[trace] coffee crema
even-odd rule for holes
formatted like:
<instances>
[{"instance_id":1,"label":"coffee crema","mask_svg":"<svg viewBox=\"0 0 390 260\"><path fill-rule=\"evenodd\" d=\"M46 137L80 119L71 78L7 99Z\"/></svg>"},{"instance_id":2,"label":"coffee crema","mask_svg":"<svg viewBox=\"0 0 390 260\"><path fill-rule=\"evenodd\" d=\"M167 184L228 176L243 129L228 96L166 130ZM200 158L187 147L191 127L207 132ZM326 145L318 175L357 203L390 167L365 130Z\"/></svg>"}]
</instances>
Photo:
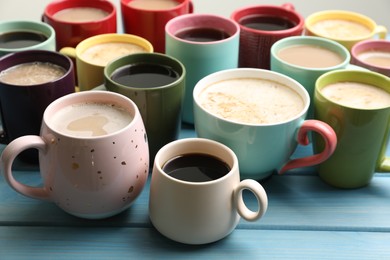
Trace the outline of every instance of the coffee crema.
<instances>
[{"instance_id":1,"label":"coffee crema","mask_svg":"<svg viewBox=\"0 0 390 260\"><path fill-rule=\"evenodd\" d=\"M257 30L272 31L286 30L294 27L297 25L292 21L281 17L266 15L260 15L254 14L256 15L249 15L242 18L239 22L242 25L249 28Z\"/></svg>"},{"instance_id":2,"label":"coffee crema","mask_svg":"<svg viewBox=\"0 0 390 260\"><path fill-rule=\"evenodd\" d=\"M193 27L191 28L185 28L175 33L175 36L182 39L189 41L200 42L207 42L218 41L229 38L230 36L228 33L221 29L216 28L200 27Z\"/></svg>"},{"instance_id":3,"label":"coffee crema","mask_svg":"<svg viewBox=\"0 0 390 260\"><path fill-rule=\"evenodd\" d=\"M109 15L109 13L101 9L92 7L71 7L73 8L68 8L61 10L57 12L53 15L53 18L59 21L66 22L74 23L81 22L91 22L100 20L104 18Z\"/></svg>"},{"instance_id":4,"label":"coffee crema","mask_svg":"<svg viewBox=\"0 0 390 260\"><path fill-rule=\"evenodd\" d=\"M190 154L184 154L173 158L168 161L163 165L162 170L169 175L175 178L183 181L196 182L204 182L216 180L224 176L230 172L230 168L228 164L214 156L206 154L196 153Z\"/></svg>"},{"instance_id":5,"label":"coffee crema","mask_svg":"<svg viewBox=\"0 0 390 260\"><path fill-rule=\"evenodd\" d=\"M0 72L0 81L4 83L9 84L23 86L27 86L39 84L43 84L49 82L54 81L62 77L67 72L64 68L55 64L47 62L32 62L30 63L25 63L13 66L5 70Z\"/></svg>"},{"instance_id":6,"label":"coffee crema","mask_svg":"<svg viewBox=\"0 0 390 260\"><path fill-rule=\"evenodd\" d=\"M102 66L106 66L109 62L117 58L130 54L135 53L146 52L146 49L136 44L123 42L108 42L106 43L102 43L94 45L88 48L83 52L81 54L81 58L86 61L96 65Z\"/></svg>"},{"instance_id":7,"label":"coffee crema","mask_svg":"<svg viewBox=\"0 0 390 260\"><path fill-rule=\"evenodd\" d=\"M14 31L10 32L2 33L0 35L0 48L9 49L13 49L24 48L36 45L46 41L48 37L42 33L34 31Z\"/></svg>"},{"instance_id":8,"label":"coffee crema","mask_svg":"<svg viewBox=\"0 0 390 260\"><path fill-rule=\"evenodd\" d=\"M254 124L270 124L283 122L295 117L303 111L305 105L303 99L296 91L289 87L275 81L255 78L238 78L234 79L223 80L212 84L203 89L199 94L198 99L201 107L210 113L215 115L221 118L241 123Z\"/></svg>"},{"instance_id":9,"label":"coffee crema","mask_svg":"<svg viewBox=\"0 0 390 260\"><path fill-rule=\"evenodd\" d=\"M107 135L118 131L129 125L133 118L127 110L119 106L106 103L90 103L86 102L71 105L63 108L56 112L50 120L50 123L55 130L61 133L75 137L91 137Z\"/></svg>"},{"instance_id":10,"label":"coffee crema","mask_svg":"<svg viewBox=\"0 0 390 260\"><path fill-rule=\"evenodd\" d=\"M339 19L331 19L327 20L322 20L317 22L312 25L312 29L317 33L326 37L338 39L346 39L346 40L359 38L368 37L371 33L370 29L364 25L359 23L347 20Z\"/></svg>"},{"instance_id":11,"label":"coffee crema","mask_svg":"<svg viewBox=\"0 0 390 260\"><path fill-rule=\"evenodd\" d=\"M390 51L372 50L368 51L366 51L361 53L357 55L360 60L370 65L380 67L390 68Z\"/></svg>"},{"instance_id":12,"label":"coffee crema","mask_svg":"<svg viewBox=\"0 0 390 260\"><path fill-rule=\"evenodd\" d=\"M302 44L300 45L295 45L289 46L279 50L277 54L278 57L288 63L299 66L310 68L324 68L336 66L343 62L343 58L336 52L326 48L319 46L308 44Z\"/></svg>"},{"instance_id":13,"label":"coffee crema","mask_svg":"<svg viewBox=\"0 0 390 260\"><path fill-rule=\"evenodd\" d=\"M326 86L321 89L321 93L328 99L334 102L342 105L359 109L378 109L388 107L390 106L390 93L380 88L373 85L357 82L339 82L330 84Z\"/></svg>"},{"instance_id":14,"label":"coffee crema","mask_svg":"<svg viewBox=\"0 0 390 260\"><path fill-rule=\"evenodd\" d=\"M179 3L179 2L172 0L132 0L134 1L129 1L127 5L131 7L136 8L147 10L164 10L173 8L180 4Z\"/></svg>"}]
</instances>

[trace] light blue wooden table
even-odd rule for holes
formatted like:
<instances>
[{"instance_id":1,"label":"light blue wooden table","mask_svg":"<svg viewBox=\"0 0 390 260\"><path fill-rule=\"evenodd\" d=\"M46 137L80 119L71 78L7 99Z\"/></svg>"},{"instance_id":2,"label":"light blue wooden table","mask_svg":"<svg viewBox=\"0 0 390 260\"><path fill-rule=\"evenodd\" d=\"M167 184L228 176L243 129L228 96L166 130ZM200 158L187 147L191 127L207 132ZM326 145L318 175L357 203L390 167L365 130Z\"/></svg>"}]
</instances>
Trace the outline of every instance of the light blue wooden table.
<instances>
[{"instance_id":1,"label":"light blue wooden table","mask_svg":"<svg viewBox=\"0 0 390 260\"><path fill-rule=\"evenodd\" d=\"M149 220L148 213L149 182L130 209L112 218L101 220L85 220L68 215L51 203L30 199L16 193L5 183L4 178L0 178L0 260L17 259L142 259L160 259L164 258L173 259L390 259L390 174L377 174L370 185L364 188L353 190L342 190L333 188L325 184L316 176L314 168L294 171L282 176L275 175L262 183L269 196L269 208L264 218L254 223L241 220L235 231L224 239L208 245L196 246L183 245L165 238L154 229ZM29 185L40 185L39 171L19 166L16 177ZM191 128L184 128L181 134L181 138L196 136ZM294 156L301 156L310 152L311 147L299 147ZM254 199L247 194L248 207L255 206Z\"/></svg>"}]
</instances>

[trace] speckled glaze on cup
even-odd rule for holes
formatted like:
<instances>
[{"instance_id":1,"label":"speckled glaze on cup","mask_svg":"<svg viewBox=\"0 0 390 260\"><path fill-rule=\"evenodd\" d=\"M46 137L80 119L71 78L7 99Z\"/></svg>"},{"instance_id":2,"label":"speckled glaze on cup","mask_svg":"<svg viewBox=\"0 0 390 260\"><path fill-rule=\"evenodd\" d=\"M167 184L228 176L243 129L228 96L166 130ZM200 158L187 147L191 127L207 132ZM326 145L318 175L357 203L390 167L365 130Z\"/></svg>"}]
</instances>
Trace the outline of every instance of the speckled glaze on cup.
<instances>
[{"instance_id":1,"label":"speckled glaze on cup","mask_svg":"<svg viewBox=\"0 0 390 260\"><path fill-rule=\"evenodd\" d=\"M21 137L8 144L2 154L2 171L7 182L14 190L28 197L54 202L58 206L70 214L84 218L95 219L109 217L126 210L134 201L144 188L148 176L149 160L147 137L141 116L136 105L129 99L119 94L105 91L87 91L67 95L55 101L48 106L44 114L40 136L30 135ZM51 118L61 108L85 102L93 102L119 106L126 110L134 119L122 129L107 135L92 137L78 137L65 134L53 129ZM43 181L43 187L33 187L25 185L14 178L12 167L13 161L19 153L28 148L35 148L39 150L39 162L40 170Z\"/></svg>"}]
</instances>

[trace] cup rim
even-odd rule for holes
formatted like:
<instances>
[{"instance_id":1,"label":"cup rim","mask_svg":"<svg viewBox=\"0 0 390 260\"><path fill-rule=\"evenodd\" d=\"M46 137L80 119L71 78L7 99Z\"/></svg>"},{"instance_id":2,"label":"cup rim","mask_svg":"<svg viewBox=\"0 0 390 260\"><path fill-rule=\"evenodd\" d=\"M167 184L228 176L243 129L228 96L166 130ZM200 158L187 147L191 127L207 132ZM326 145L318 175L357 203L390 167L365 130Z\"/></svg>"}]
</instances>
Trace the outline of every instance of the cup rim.
<instances>
[{"instance_id":1,"label":"cup rim","mask_svg":"<svg viewBox=\"0 0 390 260\"><path fill-rule=\"evenodd\" d=\"M175 86L180 82L184 80L186 75L186 70L184 65L177 59L173 57L166 54L154 52L152 53L135 53L123 56L116 59L110 62L105 66L104 71L104 79L110 83L110 84L117 85L124 89L130 89L140 91L150 91L168 88ZM147 60L142 58L149 56L150 58L157 57L166 61L170 61L174 62L181 68L181 72L179 77L175 81L170 83L170 84L153 87L143 87L141 88L124 85L114 81L111 77L116 70L123 67L131 64L140 62L154 64L161 64L154 61ZM129 59L131 57L135 58L140 60L136 62L128 62L124 65L116 66L117 63L121 63L121 61ZM115 68L111 70L111 66L115 66ZM111 72L109 75L109 70Z\"/></svg>"},{"instance_id":2,"label":"cup rim","mask_svg":"<svg viewBox=\"0 0 390 260\"><path fill-rule=\"evenodd\" d=\"M350 53L346 47L339 43L333 40L321 37L315 36L292 36L285 38L281 39L274 43L271 47L271 56L275 59L281 63L286 64L291 67L296 68L303 70L310 71L326 71L344 67L348 65L351 61L351 57ZM327 49L338 53L344 56L344 60L339 64L329 67L323 67L319 68L315 67L307 67L294 64L287 62L279 57L277 54L277 52L285 48L291 47L297 45L311 45L320 46ZM326 47L331 46L331 49ZM305 43L301 42L305 40Z\"/></svg>"},{"instance_id":3,"label":"cup rim","mask_svg":"<svg viewBox=\"0 0 390 260\"><path fill-rule=\"evenodd\" d=\"M365 51L376 49L377 50L382 50L382 46L385 47L386 52L390 52L390 41L388 40L369 39L367 40L361 41L355 44L351 49L351 56L356 60L363 64L364 64L365 67L369 67L381 69L386 70L390 70L390 67L385 67L383 66L370 64L359 58L359 54ZM369 46L373 44L376 46L381 46L381 47L371 47Z\"/></svg>"},{"instance_id":4,"label":"cup rim","mask_svg":"<svg viewBox=\"0 0 390 260\"><path fill-rule=\"evenodd\" d=\"M153 10L145 9L137 7L133 7L133 6L127 8L129 8L134 10L141 11L147 13L163 13L173 11L181 8L186 4L190 2L190 0L182 0L179 4L173 7L164 9L157 9ZM121 0L120 2L123 10L123 8L128 6L128 3L134 0Z\"/></svg>"},{"instance_id":5,"label":"cup rim","mask_svg":"<svg viewBox=\"0 0 390 260\"><path fill-rule=\"evenodd\" d=\"M37 44L31 46L20 48L0 48L0 52L1 51L9 53L15 52L26 51L36 49L40 49L44 46L48 43L48 42L53 41L54 43L56 34L54 28L50 25L46 23L42 22L27 20L8 20L1 23L0 27L11 24L12 26L11 30L7 29L5 32L12 32L16 30L20 30L21 28L26 31L38 31L39 33L43 33L47 38L46 40ZM34 26L36 27L34 28L30 28ZM35 29L38 27L40 29ZM0 32L4 33L4 31ZM27 29L26 27L27 24Z\"/></svg>"},{"instance_id":6,"label":"cup rim","mask_svg":"<svg viewBox=\"0 0 390 260\"><path fill-rule=\"evenodd\" d=\"M112 19L116 14L116 8L114 4L109 1L103 0L84 1L70 0L56 0L47 4L44 10L44 16L58 23L72 25L83 25L100 23L104 21ZM65 21L59 20L54 17L54 14L60 11L69 8L73 7L94 7L108 12L108 15L102 18L97 20L84 22L71 21ZM56 7L64 2L68 7L60 9ZM108 7L105 9L101 7ZM54 11L51 10L54 9Z\"/></svg>"},{"instance_id":7,"label":"cup rim","mask_svg":"<svg viewBox=\"0 0 390 260\"><path fill-rule=\"evenodd\" d=\"M255 5L245 6L234 10L230 16L230 18L236 22L239 26L241 31L246 31L254 34L258 34L260 33L270 35L281 35L290 34L300 30L303 30L305 18L301 14L297 12L293 9L289 9L281 5L268 5ZM254 14L258 14L257 9L274 9L280 12L285 12L294 15L298 22L294 27L284 30L270 31L264 30L260 30L247 27L239 23L240 19L248 15ZM241 14L245 13L245 15Z\"/></svg>"},{"instance_id":8,"label":"cup rim","mask_svg":"<svg viewBox=\"0 0 390 260\"><path fill-rule=\"evenodd\" d=\"M175 17L169 20L165 26L165 31L167 35L172 38L179 42L190 44L199 45L205 45L218 44L229 41L233 38L238 37L240 32L240 28L238 24L234 21L223 16L211 14L191 13L184 14ZM226 27L230 27L226 31L229 29L229 37L221 40L202 42L188 40L181 38L177 37L175 34L182 29L186 28L188 27L181 27L178 31L173 28L176 24L186 20L190 20L190 19L194 20L195 19L212 25L212 21L219 20L223 22Z\"/></svg>"},{"instance_id":9,"label":"cup rim","mask_svg":"<svg viewBox=\"0 0 390 260\"><path fill-rule=\"evenodd\" d=\"M188 138L180 139L173 141L165 145L156 153L154 161L153 170L157 170L160 174L170 181L176 183L183 185L190 186L205 186L214 185L221 182L230 177L239 171L238 163L238 159L235 153L227 146L219 142L209 139L203 138L194 137ZM182 180L178 179L167 174L163 169L163 165L171 159L181 155L188 154L194 154L192 153L204 154L216 157L220 160L228 164L230 168L229 172L223 176L217 179L208 181L198 182L194 182ZM220 151L217 156L216 153L211 153L211 150L209 149L210 145L216 147ZM168 151L174 149L174 151L166 155ZM221 152L225 157L225 158L220 158L222 157ZM228 156L229 158L228 160L224 159ZM193 145L195 144L196 148L195 149ZM163 157L164 155L168 158ZM192 149L187 149L190 147Z\"/></svg>"},{"instance_id":10,"label":"cup rim","mask_svg":"<svg viewBox=\"0 0 390 260\"><path fill-rule=\"evenodd\" d=\"M140 114L137 107L134 102L130 99L120 94L108 91L90 90L91 91L86 91L71 93L67 95L61 97L53 101L45 110L43 116L43 123L53 132L60 136L71 139L78 140L96 140L105 139L117 135L119 135L131 128L141 119ZM101 102L109 104L113 103L118 104L126 109L130 113L134 115L131 121L126 126L119 130L112 133L106 135L96 136L78 136L72 135L58 131L51 123L50 117L64 107L73 104L86 102L90 102L92 101L97 102ZM107 96L111 96L113 98L111 100L107 100ZM73 101L67 103L67 101L73 99ZM131 106L131 110L127 109ZM48 140L51 141L57 141L55 140ZM93 97L89 99L88 97Z\"/></svg>"},{"instance_id":11,"label":"cup rim","mask_svg":"<svg viewBox=\"0 0 390 260\"><path fill-rule=\"evenodd\" d=\"M310 97L308 92L299 82L292 78L280 73L269 70L264 69L252 68L233 68L215 72L206 76L196 83L193 91L193 95L194 105L198 106L200 109L210 116L216 118L221 121L236 125L245 126L264 127L281 125L289 123L303 117L308 111L310 104ZM281 84L293 89L296 93L300 95L304 103L304 107L301 112L294 116L286 120L274 123L254 124L256 123L246 123L228 119L226 119L214 114L203 108L198 99L198 93L203 89L209 85L215 82L214 78L218 78L218 82L220 80L239 78L250 78L263 79L275 81ZM264 77L265 74L268 77Z\"/></svg>"}]
</instances>

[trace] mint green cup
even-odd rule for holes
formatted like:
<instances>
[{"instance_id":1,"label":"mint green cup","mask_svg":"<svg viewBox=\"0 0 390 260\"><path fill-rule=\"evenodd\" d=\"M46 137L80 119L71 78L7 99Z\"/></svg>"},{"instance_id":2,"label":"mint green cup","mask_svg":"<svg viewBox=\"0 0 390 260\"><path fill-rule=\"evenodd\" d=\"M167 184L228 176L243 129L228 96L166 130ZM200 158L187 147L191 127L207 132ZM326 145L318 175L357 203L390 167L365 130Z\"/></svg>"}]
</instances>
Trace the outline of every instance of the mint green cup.
<instances>
[{"instance_id":1,"label":"mint green cup","mask_svg":"<svg viewBox=\"0 0 390 260\"><path fill-rule=\"evenodd\" d=\"M342 45L334 41L319 37L311 36L295 36L278 40L271 48L271 70L277 72L281 73L294 79L303 85L310 95L311 100L313 99L315 84L318 77L327 72L339 69L344 69L349 67L351 57L349 51ZM305 67L286 62L278 56L278 52L282 49L299 45L307 45L319 47L332 51L338 54L343 61L335 66L318 68L314 67ZM308 118L313 118L313 105L309 106Z\"/></svg>"},{"instance_id":2,"label":"mint green cup","mask_svg":"<svg viewBox=\"0 0 390 260\"><path fill-rule=\"evenodd\" d=\"M10 20L12 21L0 21L0 35L3 35L7 33L18 32L22 31L35 32L44 35L46 39L43 41L36 44L24 47L0 47L0 57L6 54L11 53L30 50L42 50L55 51L56 49L55 32L53 28L49 25L45 23L41 22L22 20L14 20L16 21Z\"/></svg>"},{"instance_id":3,"label":"mint green cup","mask_svg":"<svg viewBox=\"0 0 390 260\"><path fill-rule=\"evenodd\" d=\"M314 114L315 118L329 124L334 130L337 136L338 142L336 149L331 157L326 161L320 164L318 168L318 174L323 181L335 187L349 189L362 187L368 185L376 172L390 172L390 157L386 156L390 127L390 105L388 106L375 109L364 109L347 106L331 101L322 94L322 89L326 86L332 83L343 82L358 82L373 85L390 93L390 78L378 73L369 71L349 70L340 70L327 73L319 77L316 83L314 98ZM314 137L313 147L315 151L323 150L324 145L323 140Z\"/></svg>"}]
</instances>

